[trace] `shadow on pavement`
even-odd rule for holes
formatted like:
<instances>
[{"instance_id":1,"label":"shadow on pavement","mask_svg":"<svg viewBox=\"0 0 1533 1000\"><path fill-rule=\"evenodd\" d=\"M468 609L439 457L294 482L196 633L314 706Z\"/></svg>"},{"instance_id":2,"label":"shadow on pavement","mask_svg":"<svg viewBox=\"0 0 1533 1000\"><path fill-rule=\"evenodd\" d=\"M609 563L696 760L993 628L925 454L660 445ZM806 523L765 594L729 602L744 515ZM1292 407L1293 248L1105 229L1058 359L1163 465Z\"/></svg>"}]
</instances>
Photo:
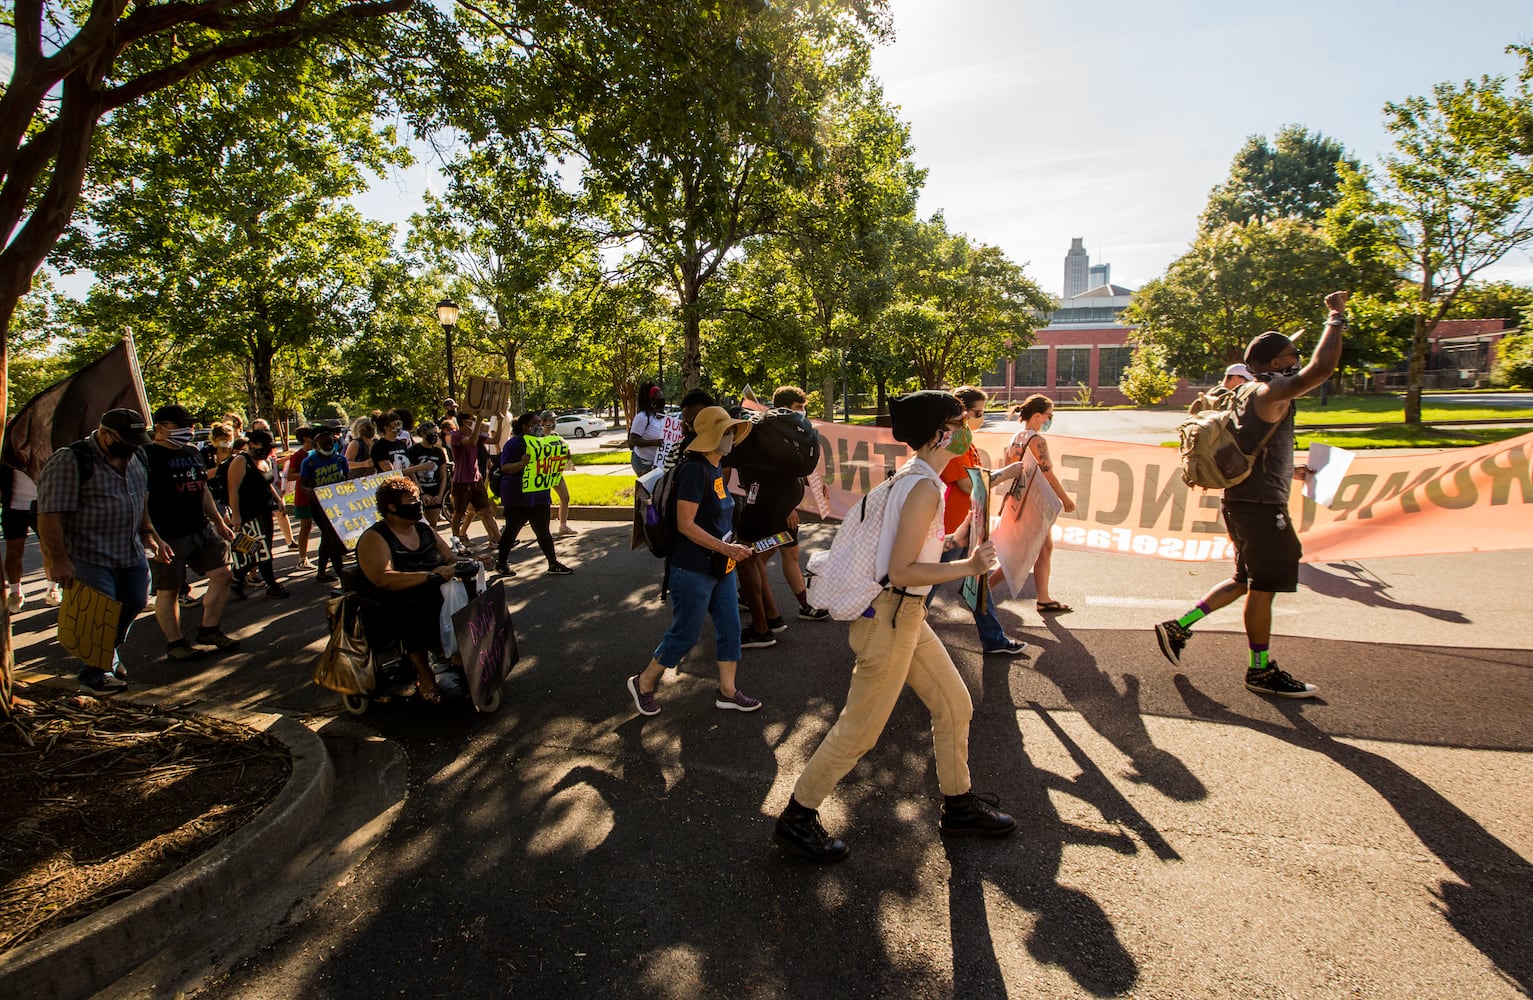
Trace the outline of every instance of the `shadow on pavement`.
<instances>
[{"instance_id":1,"label":"shadow on pavement","mask_svg":"<svg viewBox=\"0 0 1533 1000\"><path fill-rule=\"evenodd\" d=\"M1357 563L1339 562L1326 564L1326 568L1337 572L1329 573L1315 563L1300 564L1300 585L1322 595L1354 601L1370 607L1379 607L1416 613L1437 620L1457 624L1471 624L1473 620L1460 611L1399 602L1391 598L1388 593L1389 585Z\"/></svg>"}]
</instances>

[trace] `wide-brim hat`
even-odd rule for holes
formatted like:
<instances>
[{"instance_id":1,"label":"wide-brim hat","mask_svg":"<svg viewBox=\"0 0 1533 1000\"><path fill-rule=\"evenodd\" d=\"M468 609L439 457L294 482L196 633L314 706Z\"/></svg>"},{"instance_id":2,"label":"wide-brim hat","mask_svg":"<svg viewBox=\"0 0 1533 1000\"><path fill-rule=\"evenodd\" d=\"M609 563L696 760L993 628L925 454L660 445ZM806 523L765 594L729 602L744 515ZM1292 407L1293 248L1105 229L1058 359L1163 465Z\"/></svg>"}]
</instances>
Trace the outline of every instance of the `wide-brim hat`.
<instances>
[{"instance_id":1,"label":"wide-brim hat","mask_svg":"<svg viewBox=\"0 0 1533 1000\"><path fill-rule=\"evenodd\" d=\"M696 437L688 446L688 450L703 453L713 452L717 450L726 432L732 432L736 443L748 436L753 425L747 420L731 418L727 410L719 406L711 406L705 408L696 415L692 422Z\"/></svg>"},{"instance_id":2,"label":"wide-brim hat","mask_svg":"<svg viewBox=\"0 0 1533 1000\"><path fill-rule=\"evenodd\" d=\"M1254 375L1246 364L1236 363L1227 367L1224 373L1225 378L1234 375L1248 380L1254 380Z\"/></svg>"}]
</instances>

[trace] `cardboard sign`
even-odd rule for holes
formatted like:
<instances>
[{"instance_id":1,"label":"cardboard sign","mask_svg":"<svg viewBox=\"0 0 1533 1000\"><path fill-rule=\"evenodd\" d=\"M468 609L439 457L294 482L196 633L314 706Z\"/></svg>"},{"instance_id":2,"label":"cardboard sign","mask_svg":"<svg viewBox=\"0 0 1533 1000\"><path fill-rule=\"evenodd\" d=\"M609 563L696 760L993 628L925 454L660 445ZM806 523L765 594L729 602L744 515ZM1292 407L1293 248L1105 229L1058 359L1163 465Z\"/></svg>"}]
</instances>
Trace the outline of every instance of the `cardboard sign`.
<instances>
[{"instance_id":1,"label":"cardboard sign","mask_svg":"<svg viewBox=\"0 0 1533 1000\"><path fill-rule=\"evenodd\" d=\"M982 542L989 539L990 511L990 475L985 470L971 467L968 471L971 484L970 498L971 502L969 541L968 549L971 553ZM971 612L987 606L991 603L987 573L964 578L961 588L961 596Z\"/></svg>"},{"instance_id":2,"label":"cardboard sign","mask_svg":"<svg viewBox=\"0 0 1533 1000\"><path fill-rule=\"evenodd\" d=\"M475 704L485 705L520 658L511 614L508 608L504 582L498 581L463 608L452 615L452 622L470 694Z\"/></svg>"},{"instance_id":3,"label":"cardboard sign","mask_svg":"<svg viewBox=\"0 0 1533 1000\"><path fill-rule=\"evenodd\" d=\"M508 380L488 378L470 375L468 379L466 390L459 407L460 412L477 414L485 417L502 414L509 410L514 383Z\"/></svg>"},{"instance_id":4,"label":"cardboard sign","mask_svg":"<svg viewBox=\"0 0 1533 1000\"><path fill-rule=\"evenodd\" d=\"M269 540L262 534L260 525L253 521L242 522L240 531L236 533L230 544L230 567L235 571L272 558Z\"/></svg>"},{"instance_id":5,"label":"cardboard sign","mask_svg":"<svg viewBox=\"0 0 1533 1000\"><path fill-rule=\"evenodd\" d=\"M111 671L122 608L122 604L93 588L77 581L65 589L57 621L58 640L65 650L88 665L104 671Z\"/></svg>"},{"instance_id":6,"label":"cardboard sign","mask_svg":"<svg viewBox=\"0 0 1533 1000\"><path fill-rule=\"evenodd\" d=\"M569 448L559 436L541 437L528 436L524 439L527 450L528 461L522 472L522 489L524 493L551 490L562 481L564 470L569 462Z\"/></svg>"},{"instance_id":7,"label":"cardboard sign","mask_svg":"<svg viewBox=\"0 0 1533 1000\"><path fill-rule=\"evenodd\" d=\"M376 503L376 490L383 482L393 477L394 473L384 473L312 488L313 504L320 509L346 549L354 550L358 537L381 518Z\"/></svg>"}]
</instances>

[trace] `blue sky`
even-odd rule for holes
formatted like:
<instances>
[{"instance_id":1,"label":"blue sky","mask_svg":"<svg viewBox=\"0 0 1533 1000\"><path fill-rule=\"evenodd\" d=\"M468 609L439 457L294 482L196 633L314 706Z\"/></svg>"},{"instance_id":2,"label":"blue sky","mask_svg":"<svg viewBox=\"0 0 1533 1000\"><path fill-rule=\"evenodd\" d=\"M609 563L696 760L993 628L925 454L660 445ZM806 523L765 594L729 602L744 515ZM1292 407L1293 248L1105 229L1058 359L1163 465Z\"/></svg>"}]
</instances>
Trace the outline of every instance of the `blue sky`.
<instances>
[{"instance_id":1,"label":"blue sky","mask_svg":"<svg viewBox=\"0 0 1533 1000\"><path fill-rule=\"evenodd\" d=\"M1188 246L1209 189L1226 177L1232 156L1249 134L1273 134L1285 123L1297 123L1336 138L1367 163L1390 147L1381 112L1384 102L1427 93L1435 83L1490 74L1513 75L1521 61L1503 53L1506 44L1533 39L1533 3L1475 0L1455 3L1373 0L1347 2L1221 3L1174 0L1064 4L997 0L891 0L898 39L876 53L872 68L910 125L918 163L930 169L920 211L944 210L950 226L1003 249L1054 295L1061 291L1063 257L1072 237L1084 237L1094 263L1111 262L1114 282L1136 287L1156 276ZM1497 276L1533 284L1533 258L1524 250L1500 268Z\"/></svg>"}]
</instances>

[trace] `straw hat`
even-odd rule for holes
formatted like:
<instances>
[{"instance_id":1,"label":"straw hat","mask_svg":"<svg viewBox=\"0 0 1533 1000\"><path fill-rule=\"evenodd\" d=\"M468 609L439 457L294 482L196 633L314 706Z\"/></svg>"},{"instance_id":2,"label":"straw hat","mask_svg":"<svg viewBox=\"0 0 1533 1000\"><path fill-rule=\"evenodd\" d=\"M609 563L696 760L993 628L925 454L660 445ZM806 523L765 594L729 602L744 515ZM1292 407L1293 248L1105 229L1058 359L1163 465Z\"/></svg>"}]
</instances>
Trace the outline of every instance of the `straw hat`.
<instances>
[{"instance_id":1,"label":"straw hat","mask_svg":"<svg viewBox=\"0 0 1533 1000\"><path fill-rule=\"evenodd\" d=\"M688 447L689 451L704 453L717 451L725 432L734 429L734 439L737 443L749 434L752 426L749 421L731 418L726 410L719 406L710 406L699 412L692 422L697 436Z\"/></svg>"}]
</instances>

